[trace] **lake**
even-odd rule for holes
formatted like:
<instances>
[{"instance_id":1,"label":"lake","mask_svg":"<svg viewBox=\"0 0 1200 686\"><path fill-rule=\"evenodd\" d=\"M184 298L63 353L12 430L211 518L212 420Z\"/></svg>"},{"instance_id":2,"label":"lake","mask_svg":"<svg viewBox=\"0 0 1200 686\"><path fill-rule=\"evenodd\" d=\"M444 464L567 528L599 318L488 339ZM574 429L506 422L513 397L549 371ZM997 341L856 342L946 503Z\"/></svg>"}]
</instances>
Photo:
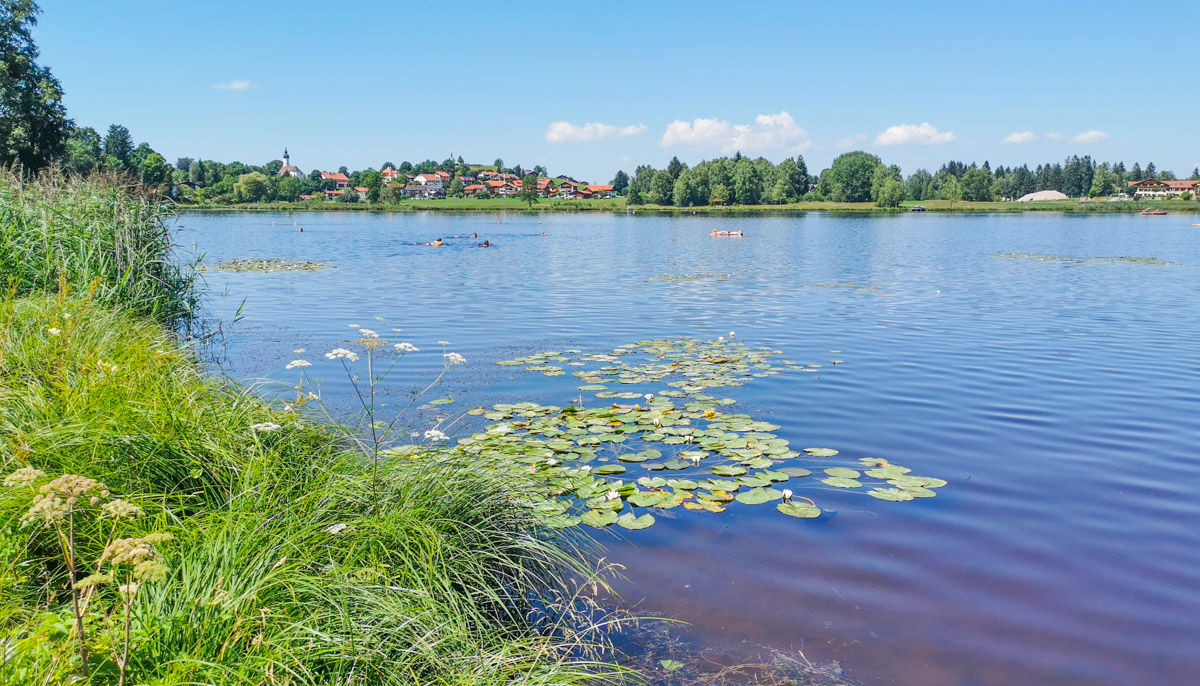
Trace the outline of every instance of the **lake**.
<instances>
[{"instance_id":1,"label":"lake","mask_svg":"<svg viewBox=\"0 0 1200 686\"><path fill-rule=\"evenodd\" d=\"M207 313L224 321L223 368L236 379L295 379L281 368L303 347L328 404L351 409L350 391L340 366L319 354L351 339L353 323L419 346L389 380L395 398L430 381L442 366L440 339L466 358L430 397L454 396L456 413L480 404L521 400L566 405L581 394L574 376L547 377L495 362L566 347L599 354L642 339L725 336L783 351L781 358L822 367L767 377L717 393L738 400L737 410L780 426L776 433L796 447L825 446L842 451L838 458L881 457L949 482L936 497L892 504L810 480L792 487L828 511L814 521L783 516L771 506L732 506L721 515L672 508L646 531L595 532L628 578L616 587L637 609L687 621L679 631L702 646L749 659L762 647L802 652L814 662L839 661L849 678L864 684L1161 684L1194 682L1200 666L1200 240L1197 217L1057 214L844 216L827 214L744 217L323 212L187 214L181 218L180 241L197 246L210 262L242 257L326 261L331 267L305 273L206 273ZM745 230L744 238L710 238L713 228ZM823 460L798 458L795 464L819 470ZM1146 257L1170 264L1105 258Z\"/></svg>"}]
</instances>

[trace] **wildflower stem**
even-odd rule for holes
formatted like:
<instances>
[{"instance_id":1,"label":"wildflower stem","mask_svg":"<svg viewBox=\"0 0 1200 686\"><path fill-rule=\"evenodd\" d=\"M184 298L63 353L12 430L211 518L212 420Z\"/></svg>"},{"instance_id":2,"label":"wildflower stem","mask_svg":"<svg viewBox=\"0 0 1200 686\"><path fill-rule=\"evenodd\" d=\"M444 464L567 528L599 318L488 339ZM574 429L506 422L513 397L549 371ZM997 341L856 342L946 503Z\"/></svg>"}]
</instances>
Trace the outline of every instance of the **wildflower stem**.
<instances>
[{"instance_id":1,"label":"wildflower stem","mask_svg":"<svg viewBox=\"0 0 1200 686\"><path fill-rule=\"evenodd\" d=\"M74 540L75 532L74 519L75 509L73 505L68 509L68 532L64 549L68 571L76 628L78 636L82 675L85 679L89 677L88 654L78 590L76 586L77 576L74 551Z\"/></svg>"}]
</instances>

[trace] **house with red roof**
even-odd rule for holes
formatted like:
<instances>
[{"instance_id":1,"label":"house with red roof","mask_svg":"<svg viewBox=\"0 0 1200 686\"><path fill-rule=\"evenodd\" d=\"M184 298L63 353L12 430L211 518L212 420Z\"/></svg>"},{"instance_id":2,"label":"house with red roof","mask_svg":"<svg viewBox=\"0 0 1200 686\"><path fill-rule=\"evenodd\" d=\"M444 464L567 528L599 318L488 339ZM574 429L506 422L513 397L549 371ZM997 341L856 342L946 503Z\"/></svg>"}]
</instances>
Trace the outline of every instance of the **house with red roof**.
<instances>
[{"instance_id":1,"label":"house with red roof","mask_svg":"<svg viewBox=\"0 0 1200 686\"><path fill-rule=\"evenodd\" d=\"M344 191L340 190L325 190L324 192L326 200L332 200L344 195Z\"/></svg>"},{"instance_id":2,"label":"house with red roof","mask_svg":"<svg viewBox=\"0 0 1200 686\"><path fill-rule=\"evenodd\" d=\"M350 181L348 177L344 173L338 172L333 173L329 172L321 172L321 176L322 180L331 181L335 181L337 189L347 187Z\"/></svg>"},{"instance_id":3,"label":"house with red roof","mask_svg":"<svg viewBox=\"0 0 1200 686\"><path fill-rule=\"evenodd\" d=\"M1145 179L1138 181L1128 182L1128 186L1134 193L1135 197L1165 197L1178 196L1184 193L1189 192L1195 195L1200 188L1200 181L1194 180L1173 180L1169 181L1153 179Z\"/></svg>"},{"instance_id":4,"label":"house with red roof","mask_svg":"<svg viewBox=\"0 0 1200 686\"><path fill-rule=\"evenodd\" d=\"M425 173L416 175L413 179L413 183L419 185L424 185L441 189L443 186L443 178L436 172L431 173Z\"/></svg>"},{"instance_id":5,"label":"house with red roof","mask_svg":"<svg viewBox=\"0 0 1200 686\"><path fill-rule=\"evenodd\" d=\"M394 179L403 177L404 175L392 167L388 167L381 172L384 184L390 184Z\"/></svg>"},{"instance_id":6,"label":"house with red roof","mask_svg":"<svg viewBox=\"0 0 1200 686\"><path fill-rule=\"evenodd\" d=\"M591 193L593 197L602 198L609 198L614 197L614 185L588 185L584 188Z\"/></svg>"},{"instance_id":7,"label":"house with red roof","mask_svg":"<svg viewBox=\"0 0 1200 686\"><path fill-rule=\"evenodd\" d=\"M369 191L369 187L354 187L354 191L356 191L358 195L359 201L364 201L367 199L367 195Z\"/></svg>"},{"instance_id":8,"label":"house with red roof","mask_svg":"<svg viewBox=\"0 0 1200 686\"><path fill-rule=\"evenodd\" d=\"M482 193L486 195L487 193L487 186L483 184L473 184L464 186L463 191L467 197L473 197Z\"/></svg>"}]
</instances>

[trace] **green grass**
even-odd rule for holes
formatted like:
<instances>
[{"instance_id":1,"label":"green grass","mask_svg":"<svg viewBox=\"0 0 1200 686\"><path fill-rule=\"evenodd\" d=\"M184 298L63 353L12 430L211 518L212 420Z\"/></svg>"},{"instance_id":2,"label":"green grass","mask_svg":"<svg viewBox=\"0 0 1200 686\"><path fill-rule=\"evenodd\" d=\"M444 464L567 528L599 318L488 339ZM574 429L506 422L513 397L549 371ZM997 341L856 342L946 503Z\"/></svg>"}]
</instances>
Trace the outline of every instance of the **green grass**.
<instances>
[{"instance_id":1,"label":"green grass","mask_svg":"<svg viewBox=\"0 0 1200 686\"><path fill-rule=\"evenodd\" d=\"M625 679L623 671L597 660L604 642L584 591L608 575L589 538L546 530L534 512L513 497L513 483L437 459L392 459L381 464L379 496L373 499L364 457L343 434L296 412L267 405L252 391L205 373L163 325L147 317L160 309L117 305L111 278L137 293L148 271L93 272L89 290L50 290L48 283L0 298L0 472L31 465L52 475L71 473L103 480L113 492L144 508L146 515L115 530L90 520L80 523L78 557L90 572L106 538L167 531L175 537L162 551L170 572L165 581L144 586L134 610L131 684L561 684ZM19 523L34 493L17 485L0 490L0 684L117 684L118 671L111 654L121 624L107 613L116 591L102 586L86 605L91 677L81 678L66 571L47 530ZM9 188L4 209L48 199L46 222L23 221L24 230L78 236L72 250L92 251L81 230L56 224L75 216L99 216L79 204L59 213L45 187ZM135 200L110 197L108 189L75 186L68 198L92 197L106 212ZM149 258L164 259L169 245L155 238L155 247L139 246ZM282 428L266 433L251 429L258 422L274 422ZM59 264L83 264L64 246ZM8 240L21 243L21 233L9 230ZM155 213L138 221L161 222Z\"/></svg>"},{"instance_id":2,"label":"green grass","mask_svg":"<svg viewBox=\"0 0 1200 686\"><path fill-rule=\"evenodd\" d=\"M193 272L170 259L171 240L167 223L169 209L131 192L115 178L87 181L50 171L27 180L7 172L0 173L0 282L16 293L57 292L62 288L92 292L96 298L166 322L191 315L196 302L192 286Z\"/></svg>"}]
</instances>

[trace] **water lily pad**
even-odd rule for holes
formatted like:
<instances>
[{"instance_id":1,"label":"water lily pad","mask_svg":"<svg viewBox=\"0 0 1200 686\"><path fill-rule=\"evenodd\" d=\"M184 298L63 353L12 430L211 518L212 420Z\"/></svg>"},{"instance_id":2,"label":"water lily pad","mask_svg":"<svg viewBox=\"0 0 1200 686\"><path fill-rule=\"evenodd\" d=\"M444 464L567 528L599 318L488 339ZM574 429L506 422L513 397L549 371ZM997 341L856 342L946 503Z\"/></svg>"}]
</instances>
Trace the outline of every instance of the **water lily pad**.
<instances>
[{"instance_id":1,"label":"water lily pad","mask_svg":"<svg viewBox=\"0 0 1200 686\"><path fill-rule=\"evenodd\" d=\"M647 488L661 488L667 485L667 480L661 477L640 477L637 483Z\"/></svg>"},{"instance_id":2,"label":"water lily pad","mask_svg":"<svg viewBox=\"0 0 1200 686\"><path fill-rule=\"evenodd\" d=\"M687 479L669 479L667 485L676 490L696 490L700 485L695 481Z\"/></svg>"},{"instance_id":3,"label":"water lily pad","mask_svg":"<svg viewBox=\"0 0 1200 686\"><path fill-rule=\"evenodd\" d=\"M806 502L782 502L777 505L777 510L786 515L799 518L816 518L820 516L820 509Z\"/></svg>"},{"instance_id":4,"label":"water lily pad","mask_svg":"<svg viewBox=\"0 0 1200 686\"><path fill-rule=\"evenodd\" d=\"M607 464L596 468L594 471L598 474L603 474L607 475L612 474L620 474L626 472L626 468L624 466L617 464Z\"/></svg>"},{"instance_id":5,"label":"water lily pad","mask_svg":"<svg viewBox=\"0 0 1200 686\"><path fill-rule=\"evenodd\" d=\"M627 501L631 504L641 507L653 507L659 504L662 500L662 495L657 492L638 492L628 497Z\"/></svg>"},{"instance_id":6,"label":"water lily pad","mask_svg":"<svg viewBox=\"0 0 1200 686\"><path fill-rule=\"evenodd\" d=\"M813 457L832 457L838 455L839 451L827 448L806 448L802 451Z\"/></svg>"},{"instance_id":7,"label":"water lily pad","mask_svg":"<svg viewBox=\"0 0 1200 686\"><path fill-rule=\"evenodd\" d=\"M820 480L821 483L840 488L858 488L862 486L862 483L853 479L837 477L831 477Z\"/></svg>"},{"instance_id":8,"label":"water lily pad","mask_svg":"<svg viewBox=\"0 0 1200 686\"><path fill-rule=\"evenodd\" d=\"M432 401L428 404L436 406L448 405L454 403L456 399L450 398L443 398L436 400Z\"/></svg>"},{"instance_id":9,"label":"water lily pad","mask_svg":"<svg viewBox=\"0 0 1200 686\"><path fill-rule=\"evenodd\" d=\"M738 479L740 484L747 487L754 488L769 486L772 482L768 479L764 479L751 476L743 476Z\"/></svg>"},{"instance_id":10,"label":"water lily pad","mask_svg":"<svg viewBox=\"0 0 1200 686\"><path fill-rule=\"evenodd\" d=\"M904 487L903 490L913 496L913 498L929 498L934 497L937 495L936 491L922 487Z\"/></svg>"},{"instance_id":11,"label":"water lily pad","mask_svg":"<svg viewBox=\"0 0 1200 686\"><path fill-rule=\"evenodd\" d=\"M725 512L726 508L717 502L707 499L697 499L699 500L684 503L683 505L686 509L698 511L705 511L717 513Z\"/></svg>"},{"instance_id":12,"label":"water lily pad","mask_svg":"<svg viewBox=\"0 0 1200 686\"><path fill-rule=\"evenodd\" d=\"M603 511L591 510L580 516L580 522L587 525L597 528L604 528L618 521L618 513L610 511Z\"/></svg>"},{"instance_id":13,"label":"water lily pad","mask_svg":"<svg viewBox=\"0 0 1200 686\"><path fill-rule=\"evenodd\" d=\"M946 481L936 478L906 475L902 475L888 480L891 485L903 488L915 487L924 488L939 488L946 485Z\"/></svg>"},{"instance_id":14,"label":"water lily pad","mask_svg":"<svg viewBox=\"0 0 1200 686\"><path fill-rule=\"evenodd\" d=\"M670 470L682 470L691 466L691 462L675 459L674 460L670 460L664 463L664 468Z\"/></svg>"},{"instance_id":15,"label":"water lily pad","mask_svg":"<svg viewBox=\"0 0 1200 686\"><path fill-rule=\"evenodd\" d=\"M664 670L671 672L677 671L683 668L683 663L669 659L659 660Z\"/></svg>"},{"instance_id":16,"label":"water lily pad","mask_svg":"<svg viewBox=\"0 0 1200 686\"><path fill-rule=\"evenodd\" d=\"M728 465L717 465L712 468L712 473L718 476L740 476L746 474L747 470L746 468L740 466Z\"/></svg>"},{"instance_id":17,"label":"water lily pad","mask_svg":"<svg viewBox=\"0 0 1200 686\"><path fill-rule=\"evenodd\" d=\"M800 478L808 476L812 474L811 470L795 467L785 467L775 470L794 478Z\"/></svg>"},{"instance_id":18,"label":"water lily pad","mask_svg":"<svg viewBox=\"0 0 1200 686\"><path fill-rule=\"evenodd\" d=\"M893 501L906 501L913 500L914 496L906 491L901 489L874 489L868 492L868 495L882 500Z\"/></svg>"},{"instance_id":19,"label":"water lily pad","mask_svg":"<svg viewBox=\"0 0 1200 686\"><path fill-rule=\"evenodd\" d=\"M640 516L635 516L631 511L622 515L616 519L617 525L630 530L638 530L647 528L651 526L655 523L655 518L649 514L644 514Z\"/></svg>"},{"instance_id":20,"label":"water lily pad","mask_svg":"<svg viewBox=\"0 0 1200 686\"><path fill-rule=\"evenodd\" d=\"M901 466L889 464L865 471L865 474L874 478L887 480L903 476L912 470Z\"/></svg>"},{"instance_id":21,"label":"water lily pad","mask_svg":"<svg viewBox=\"0 0 1200 686\"><path fill-rule=\"evenodd\" d=\"M775 489L767 488L756 488L737 494L734 498L739 502L748 505L753 505L762 504L774 500L778 500L783 498L783 493Z\"/></svg>"},{"instance_id":22,"label":"water lily pad","mask_svg":"<svg viewBox=\"0 0 1200 686\"><path fill-rule=\"evenodd\" d=\"M617 459L624 462L635 463L646 462L650 457L642 453L623 453L617 456Z\"/></svg>"},{"instance_id":23,"label":"water lily pad","mask_svg":"<svg viewBox=\"0 0 1200 686\"><path fill-rule=\"evenodd\" d=\"M842 467L826 468L824 471L828 476L850 479L857 479L862 475L856 470Z\"/></svg>"}]
</instances>

